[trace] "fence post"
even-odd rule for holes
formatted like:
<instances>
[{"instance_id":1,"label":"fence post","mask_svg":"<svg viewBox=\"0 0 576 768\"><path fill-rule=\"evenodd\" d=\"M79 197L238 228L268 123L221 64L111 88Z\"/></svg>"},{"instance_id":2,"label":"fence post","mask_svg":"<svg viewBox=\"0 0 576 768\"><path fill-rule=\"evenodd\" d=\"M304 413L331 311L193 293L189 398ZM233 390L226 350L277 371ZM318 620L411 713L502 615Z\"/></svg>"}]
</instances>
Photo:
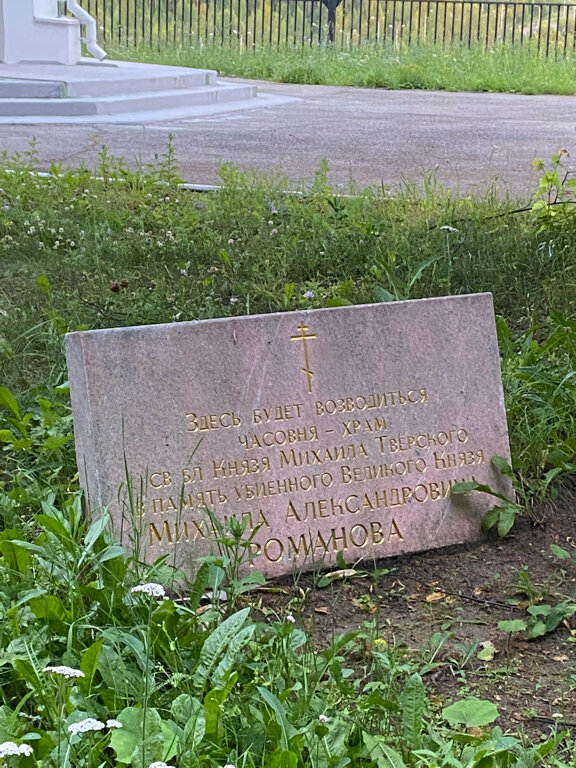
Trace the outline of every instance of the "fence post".
<instances>
[{"instance_id":1,"label":"fence post","mask_svg":"<svg viewBox=\"0 0 576 768\"><path fill-rule=\"evenodd\" d=\"M343 0L322 0L322 2L328 10L328 43L333 45L335 40L336 12L337 8Z\"/></svg>"}]
</instances>

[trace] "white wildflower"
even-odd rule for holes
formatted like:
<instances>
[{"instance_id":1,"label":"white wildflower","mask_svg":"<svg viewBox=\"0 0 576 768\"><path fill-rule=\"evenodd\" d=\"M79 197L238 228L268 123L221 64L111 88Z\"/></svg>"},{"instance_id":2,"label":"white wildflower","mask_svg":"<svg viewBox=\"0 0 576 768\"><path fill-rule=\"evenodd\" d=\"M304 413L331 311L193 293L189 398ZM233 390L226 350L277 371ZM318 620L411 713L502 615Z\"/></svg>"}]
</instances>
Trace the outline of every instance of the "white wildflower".
<instances>
[{"instance_id":1,"label":"white wildflower","mask_svg":"<svg viewBox=\"0 0 576 768\"><path fill-rule=\"evenodd\" d=\"M163 586L157 583L147 583L135 586L131 589L131 593L143 593L155 597L165 597L165 590Z\"/></svg>"},{"instance_id":2,"label":"white wildflower","mask_svg":"<svg viewBox=\"0 0 576 768\"><path fill-rule=\"evenodd\" d=\"M0 744L0 758L2 758L11 755L19 755L20 753L19 747L15 742L8 741Z\"/></svg>"},{"instance_id":3,"label":"white wildflower","mask_svg":"<svg viewBox=\"0 0 576 768\"><path fill-rule=\"evenodd\" d=\"M121 728L124 727L122 723L115 719L108 719L106 723L106 727L109 729Z\"/></svg>"},{"instance_id":4,"label":"white wildflower","mask_svg":"<svg viewBox=\"0 0 576 768\"><path fill-rule=\"evenodd\" d=\"M453 232L457 233L459 230L449 225L444 225L439 228L442 230L444 230L448 232Z\"/></svg>"},{"instance_id":5,"label":"white wildflower","mask_svg":"<svg viewBox=\"0 0 576 768\"><path fill-rule=\"evenodd\" d=\"M84 678L85 674L80 670L61 665L62 666L48 666L41 670L45 673L52 673L63 676L67 678Z\"/></svg>"},{"instance_id":6,"label":"white wildflower","mask_svg":"<svg viewBox=\"0 0 576 768\"><path fill-rule=\"evenodd\" d=\"M290 623L293 624L297 621L296 620L292 614L288 614L285 620Z\"/></svg>"},{"instance_id":7,"label":"white wildflower","mask_svg":"<svg viewBox=\"0 0 576 768\"><path fill-rule=\"evenodd\" d=\"M235 768L237 767L233 764L227 764L222 768Z\"/></svg>"},{"instance_id":8,"label":"white wildflower","mask_svg":"<svg viewBox=\"0 0 576 768\"><path fill-rule=\"evenodd\" d=\"M9 741L0 743L0 758L2 758L13 755L21 755L30 756L33 751L31 746L26 744L18 745L15 742Z\"/></svg>"},{"instance_id":9,"label":"white wildflower","mask_svg":"<svg viewBox=\"0 0 576 768\"><path fill-rule=\"evenodd\" d=\"M319 722L322 723L326 723L330 720L329 719L326 715L322 714L320 714L318 718Z\"/></svg>"},{"instance_id":10,"label":"white wildflower","mask_svg":"<svg viewBox=\"0 0 576 768\"><path fill-rule=\"evenodd\" d=\"M69 725L67 730L73 735L77 735L77 734L95 731L101 731L106 727L103 722L92 718L87 718L83 720Z\"/></svg>"},{"instance_id":11,"label":"white wildflower","mask_svg":"<svg viewBox=\"0 0 576 768\"><path fill-rule=\"evenodd\" d=\"M150 764L149 768L174 768L174 766L171 766L162 761L157 761Z\"/></svg>"}]
</instances>

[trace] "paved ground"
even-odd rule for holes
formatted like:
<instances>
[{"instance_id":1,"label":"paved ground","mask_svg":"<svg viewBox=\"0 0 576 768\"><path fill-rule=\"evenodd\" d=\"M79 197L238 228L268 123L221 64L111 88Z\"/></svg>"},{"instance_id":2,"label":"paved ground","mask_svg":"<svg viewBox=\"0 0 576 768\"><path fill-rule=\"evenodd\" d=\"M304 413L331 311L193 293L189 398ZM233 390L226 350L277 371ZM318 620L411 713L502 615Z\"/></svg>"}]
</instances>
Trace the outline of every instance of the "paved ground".
<instances>
[{"instance_id":1,"label":"paved ground","mask_svg":"<svg viewBox=\"0 0 576 768\"><path fill-rule=\"evenodd\" d=\"M245 169L280 170L293 186L310 182L322 158L329 160L331 182L347 188L351 182L361 186L383 185L395 191L405 180L420 183L429 176L461 194L481 193L492 183L501 195L508 191L525 198L534 191L537 175L530 165L534 157L548 158L559 148L573 149L575 139L576 97L379 90L261 83L260 92L296 97L300 100L278 106L179 121L133 125L0 125L0 147L10 153L26 150L34 136L43 168L52 163L95 165L101 145L106 145L113 154L123 156L128 164L151 163L165 148L169 134L173 134L177 157L184 180L200 184L218 183L218 168L225 162L232 162Z\"/></svg>"}]
</instances>

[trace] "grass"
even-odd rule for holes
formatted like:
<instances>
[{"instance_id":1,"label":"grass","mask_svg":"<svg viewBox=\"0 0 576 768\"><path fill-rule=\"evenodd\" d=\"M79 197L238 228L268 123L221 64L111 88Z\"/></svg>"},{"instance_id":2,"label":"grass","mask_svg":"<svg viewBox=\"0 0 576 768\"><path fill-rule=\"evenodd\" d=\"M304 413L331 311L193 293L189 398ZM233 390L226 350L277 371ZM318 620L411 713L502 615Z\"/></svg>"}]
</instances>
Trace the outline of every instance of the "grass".
<instances>
[{"instance_id":1,"label":"grass","mask_svg":"<svg viewBox=\"0 0 576 768\"><path fill-rule=\"evenodd\" d=\"M203 195L178 189L176 162L170 145L157 168L134 174L104 150L97 170L77 169L43 178L34 175L35 153L3 160L12 172L0 171L0 441L3 459L0 481L0 751L19 768L148 768L158 761L181 768L346 768L564 766L574 745L560 732L535 745L492 727L499 713L494 703L472 699L442 708L429 697L423 680L426 658L397 649L374 620L319 649L300 623L297 601L289 613L260 619L247 598L237 564L245 529L232 521L219 555L206 559L183 595L173 588L180 580L162 560L147 566L109 539L106 516L97 521L84 514L76 474L62 340L66 331L198 319L491 290L495 298L514 465L525 503L550 497L555 482L574 476L576 445L576 258L576 215L566 156L560 152L542 171L542 182L530 204L493 198L457 199L431 183L420 196L410 188L393 200L377 190L341 199L327 183L327 167L319 167L314 185L298 195L282 194L283 180L241 174L233 167L223 168L221 191ZM232 596L226 607L215 598L200 606L208 587Z\"/></svg>"},{"instance_id":2,"label":"grass","mask_svg":"<svg viewBox=\"0 0 576 768\"><path fill-rule=\"evenodd\" d=\"M0 175L5 205L0 236L2 279L0 294L0 351L4 385L18 393L27 403L36 402L47 382L52 388L65 381L62 334L70 330L198 319L482 291L493 292L499 327L514 466L537 496L556 475L571 471L576 442L576 421L573 414L576 323L576 264L573 251L576 226L570 187L561 180L563 155L545 172L535 205L503 204L490 195L481 200L457 199L432 184L420 195L410 188L393 200L378 192L366 191L351 199L340 199L326 181L326 167L319 168L313 187L299 196L283 195L283 181L245 176L232 167L222 169L223 189L216 195L193 194L177 189L175 163L169 146L161 167L146 174L130 173L104 151L98 173L105 181L94 180L86 169L44 179L31 177L23 157L15 172Z\"/></svg>"},{"instance_id":3,"label":"grass","mask_svg":"<svg viewBox=\"0 0 576 768\"><path fill-rule=\"evenodd\" d=\"M247 51L233 45L208 44L185 47L163 42L161 48L107 46L110 57L190 67L215 69L223 76L250 78L282 82L394 89L435 89L457 91L507 92L529 94L562 94L571 95L575 93L576 62L569 57L547 58L534 47L516 47L501 45L487 51L479 47L470 49L456 45L445 48L439 45L415 45L397 50L385 45L365 44L343 50L316 46L304 47L259 48Z\"/></svg>"}]
</instances>

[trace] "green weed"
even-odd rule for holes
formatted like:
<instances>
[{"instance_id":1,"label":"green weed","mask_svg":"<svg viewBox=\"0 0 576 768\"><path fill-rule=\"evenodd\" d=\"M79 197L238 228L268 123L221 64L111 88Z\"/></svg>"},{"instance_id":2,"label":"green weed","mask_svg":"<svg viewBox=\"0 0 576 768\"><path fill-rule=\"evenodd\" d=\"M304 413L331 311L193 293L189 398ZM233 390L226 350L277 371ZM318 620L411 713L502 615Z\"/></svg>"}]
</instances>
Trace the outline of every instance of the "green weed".
<instances>
[{"instance_id":1,"label":"green weed","mask_svg":"<svg viewBox=\"0 0 576 768\"><path fill-rule=\"evenodd\" d=\"M83 169L36 177L26 159L10 158L13 173L0 172L4 206L0 211L0 445L2 457L0 480L0 750L19 767L63 768L148 767L157 761L182 767L395 768L562 765L562 733L534 746L499 731L493 704L459 702L441 712L430 702L423 675L438 658L416 659L383 638L377 619L319 649L293 616L256 621L248 592L260 579L242 576L251 552L245 526L232 517L215 531L221 552L203 562L186 590L166 558L147 566L115 544L105 516L90 520L76 483L62 336L69 330L195 319L491 290L495 301L516 481L524 500L549 498L557 482L574 474L576 444L574 366L576 343L576 285L573 254L575 210L567 205L555 216L539 205L453 198L435 187L416 197L412 190L393 199L372 190L343 199L328 185L326 165L319 168L314 186L298 195L284 195L282 180L256 177L225 167L221 191L209 196L182 191L170 147L157 169L134 174L103 150L96 179ZM525 629L540 637L574 613L571 599L552 605L534 605ZM127 494L137 510L137 488ZM470 706L482 719L470 720Z\"/></svg>"},{"instance_id":2,"label":"green weed","mask_svg":"<svg viewBox=\"0 0 576 768\"><path fill-rule=\"evenodd\" d=\"M344 48L325 46L242 47L214 42L181 46L163 40L161 47L122 47L112 43L106 47L115 58L217 70L222 76L239 77L290 83L335 85L393 89L443 89L453 91L472 91L570 94L574 93L574 62L568 57L548 58L535 47L517 47L500 45L486 51L480 46L469 49L456 43L452 45L412 44L399 50L390 45L365 43L357 46Z\"/></svg>"}]
</instances>

